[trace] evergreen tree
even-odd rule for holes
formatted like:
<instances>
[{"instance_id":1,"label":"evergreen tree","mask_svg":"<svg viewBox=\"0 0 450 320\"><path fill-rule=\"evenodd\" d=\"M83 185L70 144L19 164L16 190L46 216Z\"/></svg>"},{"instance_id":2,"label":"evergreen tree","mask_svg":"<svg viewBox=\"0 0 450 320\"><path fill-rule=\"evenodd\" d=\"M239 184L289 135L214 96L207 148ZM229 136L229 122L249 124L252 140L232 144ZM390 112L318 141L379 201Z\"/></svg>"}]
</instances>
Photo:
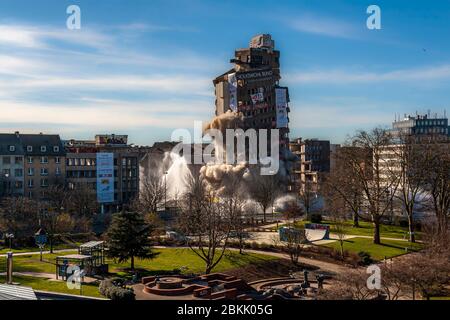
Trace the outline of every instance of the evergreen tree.
<instances>
[{"instance_id":1,"label":"evergreen tree","mask_svg":"<svg viewBox=\"0 0 450 320\"><path fill-rule=\"evenodd\" d=\"M134 270L134 261L135 257L143 259L152 259L156 254L151 250L149 237L152 229L150 225L146 224L144 219L141 214L132 211L132 212L124 211L115 215L114 215L106 236L109 250L108 255L113 258L117 259L119 263L128 261L131 258L131 270Z\"/></svg>"}]
</instances>

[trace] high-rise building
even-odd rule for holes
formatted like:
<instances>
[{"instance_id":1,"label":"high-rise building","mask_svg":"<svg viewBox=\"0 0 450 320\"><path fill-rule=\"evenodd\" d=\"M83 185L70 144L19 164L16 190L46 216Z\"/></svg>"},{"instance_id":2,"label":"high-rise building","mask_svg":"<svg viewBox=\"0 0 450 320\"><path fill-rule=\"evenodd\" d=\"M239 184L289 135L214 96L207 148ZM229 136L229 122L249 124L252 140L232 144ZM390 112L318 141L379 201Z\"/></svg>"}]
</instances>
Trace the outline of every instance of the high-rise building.
<instances>
[{"instance_id":1,"label":"high-rise building","mask_svg":"<svg viewBox=\"0 0 450 320\"><path fill-rule=\"evenodd\" d=\"M448 118L445 116L438 117L436 113L433 118L429 112L428 114L422 115L410 116L412 115L405 115L403 119L397 119L393 122L392 127L393 127L392 132L395 134L404 134L415 137L419 139L427 139L444 141L450 139L450 128L448 122Z\"/></svg>"},{"instance_id":2,"label":"high-rise building","mask_svg":"<svg viewBox=\"0 0 450 320\"><path fill-rule=\"evenodd\" d=\"M282 160L285 154L283 150L288 149L289 141L289 105L289 95L288 88L280 86L280 52L275 50L274 43L269 34L265 34L252 37L249 48L237 49L234 58L229 61L235 65L231 69L214 79L216 102L216 115L221 115L229 110L241 112L244 120L244 130L251 128L256 129L280 129L280 156Z\"/></svg>"}]
</instances>

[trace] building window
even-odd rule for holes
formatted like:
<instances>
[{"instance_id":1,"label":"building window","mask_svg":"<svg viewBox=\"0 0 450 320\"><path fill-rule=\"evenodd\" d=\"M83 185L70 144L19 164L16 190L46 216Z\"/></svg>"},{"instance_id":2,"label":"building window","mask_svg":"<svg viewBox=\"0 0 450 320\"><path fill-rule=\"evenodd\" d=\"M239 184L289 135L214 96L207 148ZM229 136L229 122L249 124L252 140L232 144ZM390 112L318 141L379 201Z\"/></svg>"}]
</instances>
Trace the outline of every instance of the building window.
<instances>
[{"instance_id":1,"label":"building window","mask_svg":"<svg viewBox=\"0 0 450 320\"><path fill-rule=\"evenodd\" d=\"M32 164L34 159L32 158L34 157L28 157L28 163L31 164Z\"/></svg>"},{"instance_id":2,"label":"building window","mask_svg":"<svg viewBox=\"0 0 450 320\"><path fill-rule=\"evenodd\" d=\"M33 147L31 146L27 146L27 152L32 152L33 151Z\"/></svg>"},{"instance_id":3,"label":"building window","mask_svg":"<svg viewBox=\"0 0 450 320\"><path fill-rule=\"evenodd\" d=\"M22 164L23 158L21 157L15 157L15 164Z\"/></svg>"},{"instance_id":4,"label":"building window","mask_svg":"<svg viewBox=\"0 0 450 320\"><path fill-rule=\"evenodd\" d=\"M23 170L21 169L15 169L14 173L15 177L22 177L23 175Z\"/></svg>"},{"instance_id":5,"label":"building window","mask_svg":"<svg viewBox=\"0 0 450 320\"><path fill-rule=\"evenodd\" d=\"M12 162L11 161L10 157L3 157L3 164L8 165Z\"/></svg>"},{"instance_id":6,"label":"building window","mask_svg":"<svg viewBox=\"0 0 450 320\"><path fill-rule=\"evenodd\" d=\"M15 152L15 146L9 146L9 151L11 152Z\"/></svg>"},{"instance_id":7,"label":"building window","mask_svg":"<svg viewBox=\"0 0 450 320\"><path fill-rule=\"evenodd\" d=\"M56 167L56 175L60 175L61 173L60 167Z\"/></svg>"},{"instance_id":8,"label":"building window","mask_svg":"<svg viewBox=\"0 0 450 320\"><path fill-rule=\"evenodd\" d=\"M33 179L29 179L28 182L28 186L29 188L33 188L34 186L34 180Z\"/></svg>"},{"instance_id":9,"label":"building window","mask_svg":"<svg viewBox=\"0 0 450 320\"><path fill-rule=\"evenodd\" d=\"M28 192L28 196L31 200L33 197L33 192L31 191Z\"/></svg>"},{"instance_id":10,"label":"building window","mask_svg":"<svg viewBox=\"0 0 450 320\"><path fill-rule=\"evenodd\" d=\"M40 182L40 186L43 187L48 187L48 179L41 179Z\"/></svg>"},{"instance_id":11,"label":"building window","mask_svg":"<svg viewBox=\"0 0 450 320\"><path fill-rule=\"evenodd\" d=\"M41 152L46 152L47 150L46 146L41 146L40 149Z\"/></svg>"},{"instance_id":12,"label":"building window","mask_svg":"<svg viewBox=\"0 0 450 320\"><path fill-rule=\"evenodd\" d=\"M42 156L41 159L41 164L47 164L48 162L48 157L44 156Z\"/></svg>"},{"instance_id":13,"label":"building window","mask_svg":"<svg viewBox=\"0 0 450 320\"><path fill-rule=\"evenodd\" d=\"M3 169L3 176L7 178L10 176L10 169Z\"/></svg>"},{"instance_id":14,"label":"building window","mask_svg":"<svg viewBox=\"0 0 450 320\"><path fill-rule=\"evenodd\" d=\"M21 189L23 188L23 184L22 181L15 181L14 186L15 189Z\"/></svg>"},{"instance_id":15,"label":"building window","mask_svg":"<svg viewBox=\"0 0 450 320\"><path fill-rule=\"evenodd\" d=\"M40 172L41 176L47 176L48 174L48 169L46 168L41 168Z\"/></svg>"},{"instance_id":16,"label":"building window","mask_svg":"<svg viewBox=\"0 0 450 320\"><path fill-rule=\"evenodd\" d=\"M34 176L34 168L28 168L28 175L30 176Z\"/></svg>"},{"instance_id":17,"label":"building window","mask_svg":"<svg viewBox=\"0 0 450 320\"><path fill-rule=\"evenodd\" d=\"M54 146L53 148L53 152L56 152L54 153L59 152L59 146Z\"/></svg>"},{"instance_id":18,"label":"building window","mask_svg":"<svg viewBox=\"0 0 450 320\"><path fill-rule=\"evenodd\" d=\"M60 164L60 157L55 157L55 162L56 164Z\"/></svg>"}]
</instances>

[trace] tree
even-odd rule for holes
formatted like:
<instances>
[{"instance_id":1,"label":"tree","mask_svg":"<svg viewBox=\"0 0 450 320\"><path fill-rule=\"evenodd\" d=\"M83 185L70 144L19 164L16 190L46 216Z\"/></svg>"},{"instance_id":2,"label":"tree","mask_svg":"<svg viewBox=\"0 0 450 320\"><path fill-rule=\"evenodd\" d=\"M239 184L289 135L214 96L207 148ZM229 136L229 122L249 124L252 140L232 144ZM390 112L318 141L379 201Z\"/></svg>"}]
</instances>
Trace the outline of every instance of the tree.
<instances>
[{"instance_id":1,"label":"tree","mask_svg":"<svg viewBox=\"0 0 450 320\"><path fill-rule=\"evenodd\" d=\"M429 195L430 205L435 214L438 224L438 233L445 234L449 228L450 206L450 143L441 144L443 143L434 143L429 145L428 151L429 153L429 160L426 170L426 177L425 188Z\"/></svg>"},{"instance_id":2,"label":"tree","mask_svg":"<svg viewBox=\"0 0 450 320\"><path fill-rule=\"evenodd\" d=\"M208 274L222 259L228 246L228 242L233 226L233 216L232 211L236 203L225 200L218 199L215 193L207 188L207 184L203 177L197 176L189 179L186 191L181 200L182 209L178 219L178 228L186 237L187 246L205 263L205 273Z\"/></svg>"},{"instance_id":3,"label":"tree","mask_svg":"<svg viewBox=\"0 0 450 320\"><path fill-rule=\"evenodd\" d=\"M73 230L70 228L74 226L74 222L71 216L64 212L71 201L70 193L64 184L55 183L48 187L46 195L46 200L40 203L41 219L41 223L48 237L50 249L50 253L53 253L54 241L57 234L64 232L69 232Z\"/></svg>"},{"instance_id":4,"label":"tree","mask_svg":"<svg viewBox=\"0 0 450 320\"><path fill-rule=\"evenodd\" d=\"M334 170L328 175L323 184L323 193L326 197L326 202L332 202L331 209L339 208L352 213L353 227L359 227L359 218L361 213L363 198L363 188L359 179L356 179L353 172L353 168L348 165L350 159L346 159L346 155L359 151L347 146L340 148L333 155L336 165Z\"/></svg>"},{"instance_id":5,"label":"tree","mask_svg":"<svg viewBox=\"0 0 450 320\"><path fill-rule=\"evenodd\" d=\"M9 198L3 198L1 202L0 213L0 231L12 233L17 241L25 241L30 238L33 237L39 226L39 220L38 216L39 208L37 203L30 199L23 197L13 197Z\"/></svg>"},{"instance_id":6,"label":"tree","mask_svg":"<svg viewBox=\"0 0 450 320\"><path fill-rule=\"evenodd\" d=\"M114 215L110 226L107 232L106 236L108 247L108 255L111 257L116 259L120 262L125 262L131 259L131 263L130 267L133 272L135 269L135 258L148 259L154 258L156 254L151 249L150 237L152 229L150 225L146 224L141 214L133 211L123 211Z\"/></svg>"},{"instance_id":7,"label":"tree","mask_svg":"<svg viewBox=\"0 0 450 320\"><path fill-rule=\"evenodd\" d=\"M396 197L400 202L408 218L409 234L409 242L415 242L415 234L414 213L420 201L419 197L420 192L424 190L425 184L427 177L427 168L429 164L429 152L427 152L428 146L420 142L416 139L408 135L400 134L399 139L399 144L391 148L398 160L398 170L392 171L398 176L399 182L398 192L396 193Z\"/></svg>"},{"instance_id":8,"label":"tree","mask_svg":"<svg viewBox=\"0 0 450 320\"><path fill-rule=\"evenodd\" d=\"M263 211L263 219L266 223L266 212L269 207L273 207L274 202L278 196L279 190L279 179L277 175L261 175L258 169L252 173L252 177L248 187L251 198L257 203L258 203Z\"/></svg>"},{"instance_id":9,"label":"tree","mask_svg":"<svg viewBox=\"0 0 450 320\"><path fill-rule=\"evenodd\" d=\"M362 189L363 193L363 201L368 216L364 218L373 223L374 229L373 241L375 245L381 243L380 234L380 226L383 217L390 208L399 184L399 180L397 176L394 172L395 168L389 157L386 157L386 153L392 145L392 136L388 131L380 128L375 128L369 132L363 131L359 131L350 141L350 148L344 148L343 152L346 163L352 171L351 172Z\"/></svg>"},{"instance_id":10,"label":"tree","mask_svg":"<svg viewBox=\"0 0 450 320\"><path fill-rule=\"evenodd\" d=\"M299 199L304 208L307 218L310 219L312 209L317 202L318 200L318 183L314 183L313 181L307 179L305 182L303 182L301 187L299 191Z\"/></svg>"},{"instance_id":11,"label":"tree","mask_svg":"<svg viewBox=\"0 0 450 320\"><path fill-rule=\"evenodd\" d=\"M137 201L138 210L142 212L151 213L156 213L159 204L165 200L166 193L165 195L166 188L163 179L158 175L154 173L151 173L142 179L141 184L139 197Z\"/></svg>"},{"instance_id":12,"label":"tree","mask_svg":"<svg viewBox=\"0 0 450 320\"><path fill-rule=\"evenodd\" d=\"M70 202L67 207L71 214L77 217L83 217L90 220L95 213L98 209L98 205L95 190L86 183L77 183L73 188L69 190Z\"/></svg>"}]
</instances>

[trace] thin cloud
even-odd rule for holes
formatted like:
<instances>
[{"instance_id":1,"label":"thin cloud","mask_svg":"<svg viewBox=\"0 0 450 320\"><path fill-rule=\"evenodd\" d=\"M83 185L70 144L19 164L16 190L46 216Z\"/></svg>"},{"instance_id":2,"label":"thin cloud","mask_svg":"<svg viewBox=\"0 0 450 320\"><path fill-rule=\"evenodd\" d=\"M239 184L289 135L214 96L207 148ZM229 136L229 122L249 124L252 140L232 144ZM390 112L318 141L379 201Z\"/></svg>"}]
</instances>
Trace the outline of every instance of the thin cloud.
<instances>
[{"instance_id":1,"label":"thin cloud","mask_svg":"<svg viewBox=\"0 0 450 320\"><path fill-rule=\"evenodd\" d=\"M299 72L294 74L286 75L286 80L293 83L314 84L341 84L364 83L370 83L388 81L407 82L416 81L433 80L450 79L450 65L442 65L440 66L435 66L389 71L376 73L374 72L351 72L340 70L304 72Z\"/></svg>"},{"instance_id":2,"label":"thin cloud","mask_svg":"<svg viewBox=\"0 0 450 320\"><path fill-rule=\"evenodd\" d=\"M287 24L292 29L299 32L307 33L324 36L339 38L354 39L359 37L359 33L357 28L353 25L347 22L332 18L310 14L302 14L297 17L290 19Z\"/></svg>"}]
</instances>

